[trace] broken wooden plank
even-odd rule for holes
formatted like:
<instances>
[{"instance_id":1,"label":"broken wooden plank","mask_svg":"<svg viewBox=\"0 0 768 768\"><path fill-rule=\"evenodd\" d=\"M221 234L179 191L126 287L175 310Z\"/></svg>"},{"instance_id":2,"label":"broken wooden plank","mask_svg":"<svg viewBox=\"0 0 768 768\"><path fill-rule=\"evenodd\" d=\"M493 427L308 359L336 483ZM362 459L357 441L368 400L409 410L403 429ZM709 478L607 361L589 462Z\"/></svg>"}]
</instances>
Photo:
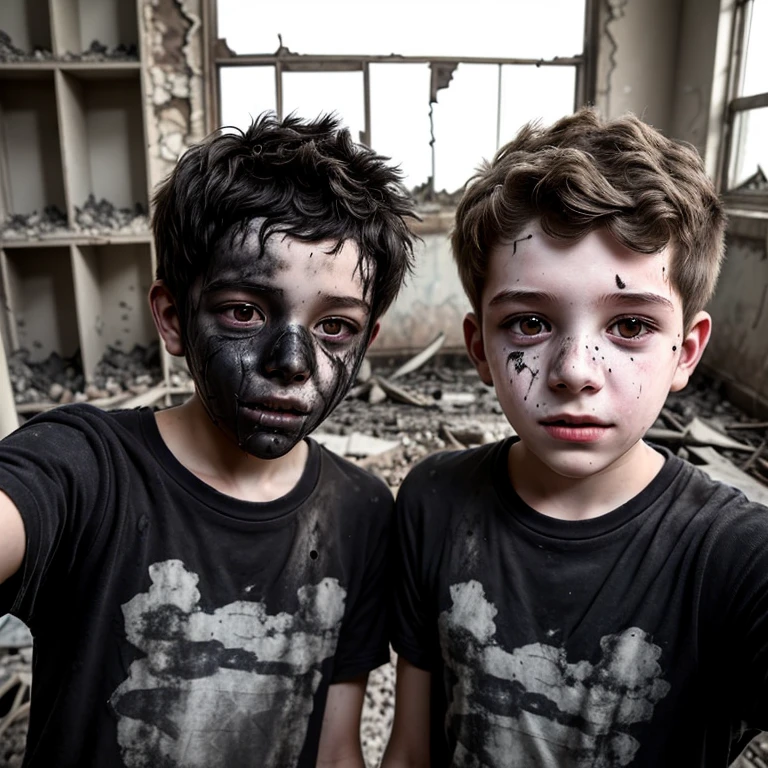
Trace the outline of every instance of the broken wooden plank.
<instances>
[{"instance_id":1,"label":"broken wooden plank","mask_svg":"<svg viewBox=\"0 0 768 768\"><path fill-rule=\"evenodd\" d=\"M711 447L697 447L691 446L688 450L700 460L706 462L702 465L695 465L713 479L739 489L752 501L768 506L768 488L741 470Z\"/></svg>"},{"instance_id":2,"label":"broken wooden plank","mask_svg":"<svg viewBox=\"0 0 768 768\"><path fill-rule=\"evenodd\" d=\"M726 429L731 430L751 430L755 429L759 430L768 428L768 422L762 421L764 422L742 423L735 423L726 425Z\"/></svg>"},{"instance_id":3,"label":"broken wooden plank","mask_svg":"<svg viewBox=\"0 0 768 768\"><path fill-rule=\"evenodd\" d=\"M164 381L149 390L139 395L134 396L124 401L121 405L122 408L127 409L137 408L151 405L158 401L166 394L167 388Z\"/></svg>"},{"instance_id":4,"label":"broken wooden plank","mask_svg":"<svg viewBox=\"0 0 768 768\"><path fill-rule=\"evenodd\" d=\"M412 372L416 370L427 361L436 354L437 351L443 346L445 339L445 332L440 332L435 339L431 342L420 352L411 358L393 372L388 378L390 381Z\"/></svg>"},{"instance_id":5,"label":"broken wooden plank","mask_svg":"<svg viewBox=\"0 0 768 768\"><path fill-rule=\"evenodd\" d=\"M696 444L713 446L738 451L752 452L754 447L737 441L721 433L699 418L695 418L687 425L685 434L691 437Z\"/></svg>"},{"instance_id":6,"label":"broken wooden plank","mask_svg":"<svg viewBox=\"0 0 768 768\"><path fill-rule=\"evenodd\" d=\"M392 399L402 403L422 407L433 405L434 401L416 393L409 392L394 384L390 380L376 376L372 378L377 385Z\"/></svg>"}]
</instances>

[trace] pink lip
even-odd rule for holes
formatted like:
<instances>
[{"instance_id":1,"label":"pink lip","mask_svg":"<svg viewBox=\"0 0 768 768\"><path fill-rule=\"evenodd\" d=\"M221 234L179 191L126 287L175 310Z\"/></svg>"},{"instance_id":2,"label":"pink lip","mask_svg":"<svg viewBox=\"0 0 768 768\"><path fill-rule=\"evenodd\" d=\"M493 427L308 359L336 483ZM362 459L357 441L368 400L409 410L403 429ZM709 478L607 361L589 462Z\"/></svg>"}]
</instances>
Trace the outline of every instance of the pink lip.
<instances>
[{"instance_id":1,"label":"pink lip","mask_svg":"<svg viewBox=\"0 0 768 768\"><path fill-rule=\"evenodd\" d=\"M540 422L548 434L555 439L568 442L583 443L594 442L602 438L607 432L611 425L603 423L593 417L587 416L562 415Z\"/></svg>"}]
</instances>

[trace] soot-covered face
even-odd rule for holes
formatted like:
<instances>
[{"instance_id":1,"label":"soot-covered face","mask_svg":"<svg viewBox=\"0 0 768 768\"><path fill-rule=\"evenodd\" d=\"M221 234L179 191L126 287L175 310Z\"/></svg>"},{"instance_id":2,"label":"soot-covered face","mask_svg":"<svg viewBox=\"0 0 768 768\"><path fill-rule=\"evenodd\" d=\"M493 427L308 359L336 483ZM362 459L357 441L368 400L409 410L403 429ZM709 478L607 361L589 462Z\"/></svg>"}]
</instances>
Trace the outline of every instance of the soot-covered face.
<instances>
[{"instance_id":1,"label":"soot-covered face","mask_svg":"<svg viewBox=\"0 0 768 768\"><path fill-rule=\"evenodd\" d=\"M262 253L259 243L259 221L252 221L245 235L225 236L215 248L208 272L193 287L185 313L184 334L186 357L200 396L212 420L245 451L260 458L282 457L326 418L348 390L366 350L373 324L362 277L357 246L347 240L339 252L332 254L333 242L307 243L279 233L270 236Z\"/></svg>"}]
</instances>

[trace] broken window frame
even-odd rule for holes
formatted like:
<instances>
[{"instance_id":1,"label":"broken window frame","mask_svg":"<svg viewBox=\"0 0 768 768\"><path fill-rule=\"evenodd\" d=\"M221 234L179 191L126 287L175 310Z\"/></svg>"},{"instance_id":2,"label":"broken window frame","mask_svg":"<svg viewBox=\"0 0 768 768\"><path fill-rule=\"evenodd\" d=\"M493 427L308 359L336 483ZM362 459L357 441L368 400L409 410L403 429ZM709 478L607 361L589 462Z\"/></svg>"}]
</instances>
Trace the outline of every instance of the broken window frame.
<instances>
[{"instance_id":1,"label":"broken window frame","mask_svg":"<svg viewBox=\"0 0 768 768\"><path fill-rule=\"evenodd\" d=\"M221 123L221 96L220 75L222 68L244 66L273 66L275 71L276 111L278 118L283 118L283 95L282 76L284 72L339 72L360 71L363 75L363 102L364 128L361 138L364 144L371 145L371 97L369 68L371 64L402 64L406 63L429 64L431 72L429 101L434 102L440 89L448 86L453 71L461 64L487 64L541 67L547 66L575 68L574 107L595 102L596 37L594 33L599 0L585 0L585 21L583 53L572 56L557 56L550 59L446 56L356 55L306 54L295 53L281 45L274 54L238 54L229 48L225 39L218 37L217 26L216 0L205 0L203 11L207 40L204 46L204 69L209 76L205 78L208 127L209 132L215 130ZM434 145L432 145L432 174L430 182L434 194Z\"/></svg>"},{"instance_id":2,"label":"broken window frame","mask_svg":"<svg viewBox=\"0 0 768 768\"><path fill-rule=\"evenodd\" d=\"M741 189L748 181L742 182L738 187L730 188L730 177L732 168L739 152L746 141L746 133L743 127L739 131L739 118L752 111L768 107L768 91L747 96L742 95L746 69L751 16L754 0L738 0L732 17L729 67L726 104L722 127L722 135L716 181L718 189L728 207L742 210L763 211L768 210L768 190L753 190Z\"/></svg>"}]
</instances>

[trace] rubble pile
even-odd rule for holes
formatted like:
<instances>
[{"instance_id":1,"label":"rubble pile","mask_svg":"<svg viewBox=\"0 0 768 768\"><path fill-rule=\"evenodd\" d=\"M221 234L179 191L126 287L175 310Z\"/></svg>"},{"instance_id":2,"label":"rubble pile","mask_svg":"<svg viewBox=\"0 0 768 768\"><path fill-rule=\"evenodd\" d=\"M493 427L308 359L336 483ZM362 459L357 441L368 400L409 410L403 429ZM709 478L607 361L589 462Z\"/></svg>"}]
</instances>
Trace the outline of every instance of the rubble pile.
<instances>
[{"instance_id":1,"label":"rubble pile","mask_svg":"<svg viewBox=\"0 0 768 768\"><path fill-rule=\"evenodd\" d=\"M373 367L366 361L351 392L315 436L347 447L349 458L383 478L395 492L412 465L434 451L469 447L499 440L513 433L491 389L482 384L464 356L437 356L438 340L402 366L393 361L381 361ZM671 394L660 416L647 437L711 471L729 471L725 476L748 493L768 493L768 423L749 417L723 398L721 385L702 374L697 374L683 392ZM391 728L394 706L395 657L391 662L370 674L361 726L361 736L367 768L378 766ZM129 355L111 348L99 367L96 383L103 392L136 385L142 376L161 378L157 344L145 349L137 347ZM755 768L768 764L768 734L756 738L733 766ZM178 370L171 375L171 386L183 389L189 385L188 373ZM42 386L26 370L21 373L38 387ZM20 763L5 762L0 748L0 768ZM354 434L358 440L344 440ZM18 365L14 355L10 363Z\"/></svg>"},{"instance_id":2,"label":"rubble pile","mask_svg":"<svg viewBox=\"0 0 768 768\"><path fill-rule=\"evenodd\" d=\"M44 208L42 212L34 211L29 214L10 214L0 226L0 238L8 240L15 239L25 240L66 233L68 225L66 214L55 205L49 205Z\"/></svg>"},{"instance_id":3,"label":"rubble pile","mask_svg":"<svg viewBox=\"0 0 768 768\"><path fill-rule=\"evenodd\" d=\"M29 350L21 349L11 354L7 360L15 401L18 405L47 403L62 404L73 402L93 401L97 404L104 400L143 394L162 379L159 342L153 341L147 346L137 345L129 352L125 352L114 346L109 346L96 368L92 383L85 384L79 352L71 358L63 358L55 352L42 362L29 361ZM118 405L120 401L114 400L111 404Z\"/></svg>"},{"instance_id":4,"label":"rubble pile","mask_svg":"<svg viewBox=\"0 0 768 768\"><path fill-rule=\"evenodd\" d=\"M60 59L64 61L90 62L113 61L139 61L138 49L136 44L120 44L111 47L101 43L97 40L93 40L87 49L79 53L75 53L67 51Z\"/></svg>"},{"instance_id":5,"label":"rubble pile","mask_svg":"<svg viewBox=\"0 0 768 768\"><path fill-rule=\"evenodd\" d=\"M43 401L68 402L75 400L75 393L83 391L84 380L79 352L70 358L64 358L54 351L47 359L37 362L30 360L30 351L24 347L8 355L8 367L16 404L35 403Z\"/></svg>"},{"instance_id":6,"label":"rubble pile","mask_svg":"<svg viewBox=\"0 0 768 768\"><path fill-rule=\"evenodd\" d=\"M29 694L31 682L31 669L32 649L28 647L9 650L0 648L0 768L20 768L25 749L29 718Z\"/></svg>"},{"instance_id":7,"label":"rubble pile","mask_svg":"<svg viewBox=\"0 0 768 768\"><path fill-rule=\"evenodd\" d=\"M90 401L126 393L137 395L142 394L158 383L162 378L159 342L153 341L147 346L135 345L132 351L127 353L113 346L109 346L96 368L92 383L85 388L85 393Z\"/></svg>"},{"instance_id":8,"label":"rubble pile","mask_svg":"<svg viewBox=\"0 0 768 768\"><path fill-rule=\"evenodd\" d=\"M107 232L111 234L145 234L149 227L147 212L141 203L136 203L133 208L120 208L103 198L98 202L94 195L90 194L83 206L75 208L75 228L86 234L101 234Z\"/></svg>"},{"instance_id":9,"label":"rubble pile","mask_svg":"<svg viewBox=\"0 0 768 768\"><path fill-rule=\"evenodd\" d=\"M51 51L43 48L37 47L30 52L22 50L13 44L12 39L7 32L0 30L0 62L11 62L48 61L54 58Z\"/></svg>"}]
</instances>

